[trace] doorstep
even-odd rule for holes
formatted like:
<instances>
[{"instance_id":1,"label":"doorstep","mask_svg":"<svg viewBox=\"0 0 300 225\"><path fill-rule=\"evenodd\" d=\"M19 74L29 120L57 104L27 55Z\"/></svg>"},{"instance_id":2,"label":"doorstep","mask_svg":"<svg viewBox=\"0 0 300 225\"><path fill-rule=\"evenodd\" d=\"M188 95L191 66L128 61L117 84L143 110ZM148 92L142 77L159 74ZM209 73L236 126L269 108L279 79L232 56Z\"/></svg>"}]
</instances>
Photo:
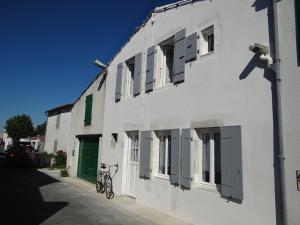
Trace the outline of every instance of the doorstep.
<instances>
[{"instance_id":1,"label":"doorstep","mask_svg":"<svg viewBox=\"0 0 300 225\"><path fill-rule=\"evenodd\" d=\"M129 197L121 196L115 196L113 199L109 200L106 199L105 194L100 194L96 192L95 185L84 180L78 178L66 177L60 177L60 170L39 169L39 171L53 177L58 180L71 184L96 197L104 199L114 205L114 207L118 207L121 211L126 212L137 215L139 217L143 217L145 221L151 222L151 224L156 225L194 225L179 218L173 216L161 211L151 208L142 205L138 203L133 199Z\"/></svg>"}]
</instances>

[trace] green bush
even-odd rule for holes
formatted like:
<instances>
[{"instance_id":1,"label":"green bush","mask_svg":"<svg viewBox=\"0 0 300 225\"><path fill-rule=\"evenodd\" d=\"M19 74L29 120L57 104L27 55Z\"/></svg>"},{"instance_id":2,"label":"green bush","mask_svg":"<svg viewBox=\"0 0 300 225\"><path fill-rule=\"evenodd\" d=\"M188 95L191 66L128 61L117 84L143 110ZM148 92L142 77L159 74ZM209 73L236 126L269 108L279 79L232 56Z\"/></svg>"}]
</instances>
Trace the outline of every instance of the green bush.
<instances>
[{"instance_id":1,"label":"green bush","mask_svg":"<svg viewBox=\"0 0 300 225\"><path fill-rule=\"evenodd\" d=\"M60 150L56 152L55 159L55 167L58 168L64 168L66 167L67 155L64 151Z\"/></svg>"},{"instance_id":2,"label":"green bush","mask_svg":"<svg viewBox=\"0 0 300 225\"><path fill-rule=\"evenodd\" d=\"M40 162L39 165L40 168L45 168L50 167L51 160L54 156L54 154L45 152L40 152L42 153L37 153L37 157L38 156Z\"/></svg>"},{"instance_id":3,"label":"green bush","mask_svg":"<svg viewBox=\"0 0 300 225\"><path fill-rule=\"evenodd\" d=\"M63 177L69 177L69 174L67 170L66 169L62 169L61 171L60 169L60 176Z\"/></svg>"}]
</instances>

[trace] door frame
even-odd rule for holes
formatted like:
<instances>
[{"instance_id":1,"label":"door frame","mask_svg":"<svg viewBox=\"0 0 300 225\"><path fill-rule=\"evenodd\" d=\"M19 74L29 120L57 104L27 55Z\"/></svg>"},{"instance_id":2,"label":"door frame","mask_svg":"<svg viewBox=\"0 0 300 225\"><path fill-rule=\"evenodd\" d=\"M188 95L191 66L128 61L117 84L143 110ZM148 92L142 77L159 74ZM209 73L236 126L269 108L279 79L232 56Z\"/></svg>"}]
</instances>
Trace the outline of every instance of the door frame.
<instances>
[{"instance_id":1,"label":"door frame","mask_svg":"<svg viewBox=\"0 0 300 225\"><path fill-rule=\"evenodd\" d=\"M137 131L127 131L125 136L126 138L126 142L127 156L126 155L127 161L126 177L125 192L126 196L136 199L136 193L133 193L129 191L129 182L131 178L130 177L130 162L131 152L132 140L132 136L137 134L138 136L138 156L137 169L137 173L139 173L139 169L140 153L140 136L139 131L135 130ZM137 183L135 186L137 187ZM136 181L137 182L138 178Z\"/></svg>"}]
</instances>

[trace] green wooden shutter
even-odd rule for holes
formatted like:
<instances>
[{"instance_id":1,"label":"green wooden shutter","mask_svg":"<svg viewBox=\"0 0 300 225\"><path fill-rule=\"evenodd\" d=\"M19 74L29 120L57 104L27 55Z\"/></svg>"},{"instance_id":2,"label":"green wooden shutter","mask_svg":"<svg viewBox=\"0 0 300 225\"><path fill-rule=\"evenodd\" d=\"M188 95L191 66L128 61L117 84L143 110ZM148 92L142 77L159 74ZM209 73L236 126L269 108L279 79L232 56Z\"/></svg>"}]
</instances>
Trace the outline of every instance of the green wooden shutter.
<instances>
[{"instance_id":1,"label":"green wooden shutter","mask_svg":"<svg viewBox=\"0 0 300 225\"><path fill-rule=\"evenodd\" d=\"M92 94L87 96L86 95L85 110L85 117L84 122L85 126L90 125L91 125L92 115L92 106L93 100L93 96Z\"/></svg>"}]
</instances>

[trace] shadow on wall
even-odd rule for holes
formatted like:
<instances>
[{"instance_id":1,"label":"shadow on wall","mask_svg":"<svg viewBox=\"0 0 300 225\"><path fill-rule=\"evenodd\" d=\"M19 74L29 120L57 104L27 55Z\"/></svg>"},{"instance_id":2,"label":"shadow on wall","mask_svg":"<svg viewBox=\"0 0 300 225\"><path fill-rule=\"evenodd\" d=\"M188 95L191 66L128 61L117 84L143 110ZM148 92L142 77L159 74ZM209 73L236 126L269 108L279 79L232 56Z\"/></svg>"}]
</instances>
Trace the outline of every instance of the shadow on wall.
<instances>
[{"instance_id":1,"label":"shadow on wall","mask_svg":"<svg viewBox=\"0 0 300 225\"><path fill-rule=\"evenodd\" d=\"M59 181L35 170L27 169L20 170L14 169L8 169L0 168L0 191L1 199L0 203L1 221L7 225L17 225L21 224L26 225L36 225L40 224L48 218L69 204L65 202L45 202L39 190L40 187L50 184L55 183Z\"/></svg>"},{"instance_id":2,"label":"shadow on wall","mask_svg":"<svg viewBox=\"0 0 300 225\"><path fill-rule=\"evenodd\" d=\"M243 80L247 78L255 68L259 68L264 69L264 78L268 80L271 84L272 108L272 113L273 125L273 150L270 149L270 151L273 151L273 157L274 179L275 185L274 185L276 208L276 224L280 224L280 221L282 221L282 212L280 211L281 199L281 190L277 187L279 187L280 176L277 176L279 169L279 160L276 156L279 154L278 147L278 140L279 140L277 131L278 129L277 97L276 82L275 78L276 74L272 71L272 64L269 68L260 61L258 55L254 55L253 57L245 67L241 74L239 75L239 79ZM256 12L262 10L267 9L269 41L270 45L270 53L273 58L274 54L274 24L273 19L272 0L257 0L253 3L252 7L254 7ZM252 42L248 45L253 44Z\"/></svg>"}]
</instances>

